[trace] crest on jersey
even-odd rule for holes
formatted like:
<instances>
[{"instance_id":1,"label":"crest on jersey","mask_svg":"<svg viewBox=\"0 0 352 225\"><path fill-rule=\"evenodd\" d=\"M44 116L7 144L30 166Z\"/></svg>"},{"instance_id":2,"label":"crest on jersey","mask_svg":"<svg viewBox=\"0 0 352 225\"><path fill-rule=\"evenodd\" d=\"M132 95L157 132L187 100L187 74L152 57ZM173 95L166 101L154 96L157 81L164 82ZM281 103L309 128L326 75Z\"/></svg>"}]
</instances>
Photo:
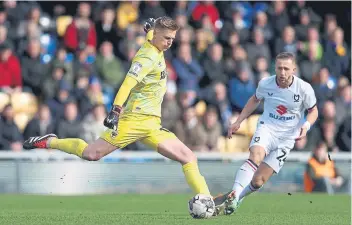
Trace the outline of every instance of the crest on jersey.
<instances>
[{"instance_id":1,"label":"crest on jersey","mask_svg":"<svg viewBox=\"0 0 352 225\"><path fill-rule=\"evenodd\" d=\"M141 64L138 62L134 62L131 66L130 71L129 69L129 73L135 76L138 76L138 74L141 70L142 68L142 64Z\"/></svg>"},{"instance_id":2,"label":"crest on jersey","mask_svg":"<svg viewBox=\"0 0 352 225\"><path fill-rule=\"evenodd\" d=\"M296 95L295 93L293 97L294 98L294 102L299 102L300 96L299 94Z\"/></svg>"},{"instance_id":3,"label":"crest on jersey","mask_svg":"<svg viewBox=\"0 0 352 225\"><path fill-rule=\"evenodd\" d=\"M254 139L254 143L255 141L256 143L260 141L260 137L255 137Z\"/></svg>"}]
</instances>

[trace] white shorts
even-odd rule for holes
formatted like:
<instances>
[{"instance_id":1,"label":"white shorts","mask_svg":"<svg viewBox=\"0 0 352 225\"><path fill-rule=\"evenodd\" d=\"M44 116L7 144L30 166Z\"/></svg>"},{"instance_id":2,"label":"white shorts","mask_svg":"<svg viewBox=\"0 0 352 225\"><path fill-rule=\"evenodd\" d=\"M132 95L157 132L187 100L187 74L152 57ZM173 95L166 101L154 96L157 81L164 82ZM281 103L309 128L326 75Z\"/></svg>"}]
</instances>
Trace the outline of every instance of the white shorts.
<instances>
[{"instance_id":1,"label":"white shorts","mask_svg":"<svg viewBox=\"0 0 352 225\"><path fill-rule=\"evenodd\" d=\"M260 125L255 132L250 144L250 148L257 145L263 147L266 153L266 155L263 162L270 166L276 173L279 173L291 149L294 147L295 141L294 139L281 139L273 135L271 131L266 127L264 125Z\"/></svg>"}]
</instances>

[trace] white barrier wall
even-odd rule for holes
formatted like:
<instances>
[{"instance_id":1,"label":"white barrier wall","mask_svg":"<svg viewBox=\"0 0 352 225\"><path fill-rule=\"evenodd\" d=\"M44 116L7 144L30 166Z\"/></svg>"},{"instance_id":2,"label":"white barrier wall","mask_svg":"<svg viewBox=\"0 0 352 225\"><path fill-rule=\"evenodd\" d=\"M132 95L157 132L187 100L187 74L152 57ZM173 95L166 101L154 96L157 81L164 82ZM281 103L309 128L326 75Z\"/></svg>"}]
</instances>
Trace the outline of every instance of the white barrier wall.
<instances>
[{"instance_id":1,"label":"white barrier wall","mask_svg":"<svg viewBox=\"0 0 352 225\"><path fill-rule=\"evenodd\" d=\"M56 194L65 195L72 195L106 193L181 193L190 191L184 179L183 173L179 164L166 159L155 152L115 152L97 162L86 162L75 156L56 151L50 152L40 150L36 151L20 153L6 152L0 152L0 193ZM223 192L232 187L235 172L242 162L249 155L245 154L237 155L233 154L203 153L198 154L200 169L213 193ZM284 167L280 173L272 178L262 191L289 192L303 191L303 173L310 154L304 153L292 153L287 159ZM331 156L336 162L337 167L345 177L350 178L351 161L350 154L335 154Z\"/></svg>"}]
</instances>

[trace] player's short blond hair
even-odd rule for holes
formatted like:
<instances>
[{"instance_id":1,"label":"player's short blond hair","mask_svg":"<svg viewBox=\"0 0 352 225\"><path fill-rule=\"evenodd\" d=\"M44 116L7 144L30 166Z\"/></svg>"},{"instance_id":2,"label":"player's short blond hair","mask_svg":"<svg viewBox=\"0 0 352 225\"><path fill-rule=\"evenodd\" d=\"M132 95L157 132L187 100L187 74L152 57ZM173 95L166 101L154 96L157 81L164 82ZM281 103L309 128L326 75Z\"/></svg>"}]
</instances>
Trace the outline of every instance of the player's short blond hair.
<instances>
[{"instance_id":1,"label":"player's short blond hair","mask_svg":"<svg viewBox=\"0 0 352 225\"><path fill-rule=\"evenodd\" d=\"M165 16L164 16L156 19L154 27L156 28L154 29L166 29L174 31L178 31L179 30L179 26L177 25L176 21L169 17Z\"/></svg>"},{"instance_id":2,"label":"player's short blond hair","mask_svg":"<svg viewBox=\"0 0 352 225\"><path fill-rule=\"evenodd\" d=\"M289 52L281 52L283 53L279 53L276 57L276 60L281 59L288 59L292 60L293 63L296 64L296 59L295 55Z\"/></svg>"}]
</instances>

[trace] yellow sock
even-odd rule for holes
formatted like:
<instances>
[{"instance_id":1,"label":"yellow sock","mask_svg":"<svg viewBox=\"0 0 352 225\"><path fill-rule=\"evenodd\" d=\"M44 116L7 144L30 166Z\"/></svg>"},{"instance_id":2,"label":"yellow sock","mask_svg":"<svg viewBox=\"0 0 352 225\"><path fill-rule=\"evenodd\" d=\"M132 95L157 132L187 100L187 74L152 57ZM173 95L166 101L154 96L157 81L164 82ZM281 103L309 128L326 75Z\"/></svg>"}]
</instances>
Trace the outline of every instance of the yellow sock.
<instances>
[{"instance_id":1,"label":"yellow sock","mask_svg":"<svg viewBox=\"0 0 352 225\"><path fill-rule=\"evenodd\" d=\"M84 149L89 145L84 141L83 140L76 138L71 138L63 139L53 138L50 140L49 147L53 149L57 149L63 151L67 153L76 155L82 158L82 156Z\"/></svg>"},{"instance_id":2,"label":"yellow sock","mask_svg":"<svg viewBox=\"0 0 352 225\"><path fill-rule=\"evenodd\" d=\"M182 166L183 167L183 171L185 175L187 182L193 191L198 194L205 194L210 195L210 193L208 187L204 178L200 173L196 162L190 162Z\"/></svg>"}]
</instances>

